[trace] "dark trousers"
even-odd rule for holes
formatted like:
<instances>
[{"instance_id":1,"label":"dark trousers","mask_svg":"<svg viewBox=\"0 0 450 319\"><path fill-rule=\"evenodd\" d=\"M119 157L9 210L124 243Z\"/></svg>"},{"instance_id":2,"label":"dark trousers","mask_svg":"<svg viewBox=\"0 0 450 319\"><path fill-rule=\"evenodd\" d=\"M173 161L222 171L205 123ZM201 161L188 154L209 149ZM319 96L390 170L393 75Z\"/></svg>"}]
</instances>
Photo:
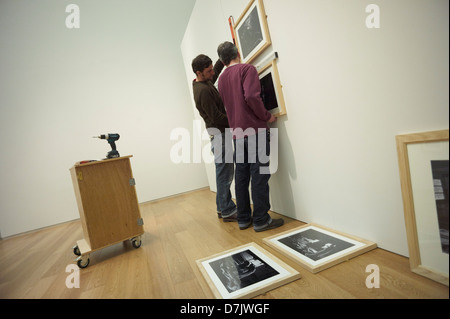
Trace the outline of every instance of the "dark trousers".
<instances>
[{"instance_id":1,"label":"dark trousers","mask_svg":"<svg viewBox=\"0 0 450 319\"><path fill-rule=\"evenodd\" d=\"M269 186L268 182L271 176L268 171L270 150L270 132L264 130L255 135L240 139L234 140L235 150L234 155L235 167L235 187L239 226L243 227L248 225L252 219L252 212L250 204L250 199L249 186L251 182L251 196L253 203L253 224L256 229L264 226L271 222L271 218L267 211L270 209L269 190Z\"/></svg>"},{"instance_id":2,"label":"dark trousers","mask_svg":"<svg viewBox=\"0 0 450 319\"><path fill-rule=\"evenodd\" d=\"M217 210L224 218L229 217L234 214L236 210L236 206L232 199L232 196L230 191L230 187L233 180L234 170L234 164L231 157L232 147L231 139L226 139L224 133L211 137L211 149L215 158L217 192L216 197ZM231 156L227 156L229 152Z\"/></svg>"}]
</instances>

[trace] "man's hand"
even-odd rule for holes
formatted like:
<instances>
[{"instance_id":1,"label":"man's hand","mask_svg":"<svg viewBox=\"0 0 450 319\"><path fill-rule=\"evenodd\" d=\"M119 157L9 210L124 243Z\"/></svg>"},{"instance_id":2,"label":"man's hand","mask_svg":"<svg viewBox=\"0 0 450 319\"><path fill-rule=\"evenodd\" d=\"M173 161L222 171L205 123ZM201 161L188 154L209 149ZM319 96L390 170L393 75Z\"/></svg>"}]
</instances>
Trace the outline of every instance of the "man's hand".
<instances>
[{"instance_id":1,"label":"man's hand","mask_svg":"<svg viewBox=\"0 0 450 319\"><path fill-rule=\"evenodd\" d=\"M272 115L271 116L271 117L268 121L268 123L272 123L276 121L278 119Z\"/></svg>"}]
</instances>

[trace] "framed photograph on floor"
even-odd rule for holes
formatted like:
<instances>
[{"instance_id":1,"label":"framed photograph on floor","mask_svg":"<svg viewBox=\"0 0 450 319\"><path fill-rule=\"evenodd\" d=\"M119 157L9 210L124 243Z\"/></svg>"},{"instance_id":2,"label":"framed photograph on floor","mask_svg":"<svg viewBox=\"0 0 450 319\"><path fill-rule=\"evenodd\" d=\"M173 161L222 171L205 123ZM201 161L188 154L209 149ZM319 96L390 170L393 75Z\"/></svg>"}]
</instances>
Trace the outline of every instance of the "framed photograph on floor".
<instances>
[{"instance_id":1,"label":"framed photograph on floor","mask_svg":"<svg viewBox=\"0 0 450 319\"><path fill-rule=\"evenodd\" d=\"M285 103L279 76L276 59L274 59L258 70L261 87L261 97L263 101L265 107L270 113L276 117L278 117L286 114Z\"/></svg>"},{"instance_id":2,"label":"framed photograph on floor","mask_svg":"<svg viewBox=\"0 0 450 319\"><path fill-rule=\"evenodd\" d=\"M375 243L321 226L316 224L307 224L296 228L270 237L264 238L264 242L273 248L277 250L313 273L316 273L349 259L364 253L377 247Z\"/></svg>"},{"instance_id":3,"label":"framed photograph on floor","mask_svg":"<svg viewBox=\"0 0 450 319\"><path fill-rule=\"evenodd\" d=\"M445 130L406 134L396 136L400 178L403 202L411 270L416 273L449 286L449 156L449 129Z\"/></svg>"},{"instance_id":4,"label":"framed photograph on floor","mask_svg":"<svg viewBox=\"0 0 450 319\"><path fill-rule=\"evenodd\" d=\"M271 41L268 29L267 20L264 8L263 0L251 0L237 21L234 26L234 32L236 36L236 44L241 55L242 63L250 63L262 52L269 46L271 45Z\"/></svg>"},{"instance_id":5,"label":"framed photograph on floor","mask_svg":"<svg viewBox=\"0 0 450 319\"><path fill-rule=\"evenodd\" d=\"M201 272L216 298L230 299L243 298L251 298L288 283L301 277L299 272L287 265L255 243L251 243L196 261Z\"/></svg>"}]
</instances>

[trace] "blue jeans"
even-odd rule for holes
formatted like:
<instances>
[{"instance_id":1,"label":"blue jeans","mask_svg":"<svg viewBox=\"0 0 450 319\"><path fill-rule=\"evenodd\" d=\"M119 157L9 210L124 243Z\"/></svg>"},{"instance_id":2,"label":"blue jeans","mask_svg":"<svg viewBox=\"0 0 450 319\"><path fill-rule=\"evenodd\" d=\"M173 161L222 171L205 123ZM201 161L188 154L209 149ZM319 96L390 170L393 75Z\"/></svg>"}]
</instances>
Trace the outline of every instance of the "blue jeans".
<instances>
[{"instance_id":1,"label":"blue jeans","mask_svg":"<svg viewBox=\"0 0 450 319\"><path fill-rule=\"evenodd\" d=\"M235 180L236 201L238 212L238 223L240 227L247 227L252 221L252 213L250 203L249 186L251 180L251 189L253 205L253 225L255 229L261 228L267 225L271 222L271 218L267 211L270 209L269 186L268 182L271 176L268 170L269 165L270 145L270 132L265 130L255 135L236 140L234 140L235 149L234 160L236 165Z\"/></svg>"},{"instance_id":2,"label":"blue jeans","mask_svg":"<svg viewBox=\"0 0 450 319\"><path fill-rule=\"evenodd\" d=\"M230 191L230 187L233 180L234 170L234 164L232 158L232 144L230 138L225 139L225 133L218 135L211 136L211 149L215 158L217 192L216 197L217 211L220 212L223 218L231 217L236 211L236 205L232 200L232 196Z\"/></svg>"}]
</instances>

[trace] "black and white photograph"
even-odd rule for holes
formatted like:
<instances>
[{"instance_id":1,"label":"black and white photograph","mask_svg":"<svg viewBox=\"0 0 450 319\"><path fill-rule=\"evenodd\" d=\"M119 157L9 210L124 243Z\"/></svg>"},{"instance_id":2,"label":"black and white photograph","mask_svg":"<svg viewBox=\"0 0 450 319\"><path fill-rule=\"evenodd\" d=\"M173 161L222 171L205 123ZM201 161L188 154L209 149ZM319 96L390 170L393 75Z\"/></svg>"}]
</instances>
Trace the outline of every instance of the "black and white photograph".
<instances>
[{"instance_id":1,"label":"black and white photograph","mask_svg":"<svg viewBox=\"0 0 450 319\"><path fill-rule=\"evenodd\" d=\"M273 80L272 73L269 72L269 73L264 76L260 78L261 88L261 97L265 107L268 111L278 108L278 104Z\"/></svg>"},{"instance_id":2,"label":"black and white photograph","mask_svg":"<svg viewBox=\"0 0 450 319\"><path fill-rule=\"evenodd\" d=\"M315 273L333 266L345 260L349 259L376 248L376 244L372 242L325 227L315 224L307 224L273 236L264 238L264 242L309 270Z\"/></svg>"},{"instance_id":3,"label":"black and white photograph","mask_svg":"<svg viewBox=\"0 0 450 319\"><path fill-rule=\"evenodd\" d=\"M245 60L251 52L263 41L263 36L260 22L258 16L258 8L255 6L250 12L250 13L238 29L238 33L242 57Z\"/></svg>"},{"instance_id":4,"label":"black and white photograph","mask_svg":"<svg viewBox=\"0 0 450 319\"><path fill-rule=\"evenodd\" d=\"M261 98L265 107L270 113L276 117L286 115L286 111L285 102L279 75L277 64L277 60L275 58L262 67L257 70L259 75L261 90Z\"/></svg>"},{"instance_id":5,"label":"black and white photograph","mask_svg":"<svg viewBox=\"0 0 450 319\"><path fill-rule=\"evenodd\" d=\"M243 298L251 298L297 279L301 277L299 272L292 268L258 245L254 243L250 243L197 261L197 265L216 298L230 299Z\"/></svg>"},{"instance_id":6,"label":"black and white photograph","mask_svg":"<svg viewBox=\"0 0 450 319\"><path fill-rule=\"evenodd\" d=\"M252 0L250 2L234 25L234 31L236 35L237 45L240 51L241 57L243 63L250 63L264 50L271 45L271 41L268 29L267 20L264 8L263 0Z\"/></svg>"},{"instance_id":7,"label":"black and white photograph","mask_svg":"<svg viewBox=\"0 0 450 319\"><path fill-rule=\"evenodd\" d=\"M431 163L432 168L433 182L436 205L438 223L441 243L442 252L449 254L449 160L441 160L435 161L434 159Z\"/></svg>"},{"instance_id":8,"label":"black and white photograph","mask_svg":"<svg viewBox=\"0 0 450 319\"><path fill-rule=\"evenodd\" d=\"M279 274L276 270L269 266L266 262L249 250L245 250L245 251L234 254L212 262L211 261L210 265L228 291L230 293L254 284Z\"/></svg>"},{"instance_id":9,"label":"black and white photograph","mask_svg":"<svg viewBox=\"0 0 450 319\"><path fill-rule=\"evenodd\" d=\"M337 238L314 229L306 229L305 231L301 231L280 239L278 241L308 258L314 261L317 261L351 247L355 245L354 244Z\"/></svg>"}]
</instances>

